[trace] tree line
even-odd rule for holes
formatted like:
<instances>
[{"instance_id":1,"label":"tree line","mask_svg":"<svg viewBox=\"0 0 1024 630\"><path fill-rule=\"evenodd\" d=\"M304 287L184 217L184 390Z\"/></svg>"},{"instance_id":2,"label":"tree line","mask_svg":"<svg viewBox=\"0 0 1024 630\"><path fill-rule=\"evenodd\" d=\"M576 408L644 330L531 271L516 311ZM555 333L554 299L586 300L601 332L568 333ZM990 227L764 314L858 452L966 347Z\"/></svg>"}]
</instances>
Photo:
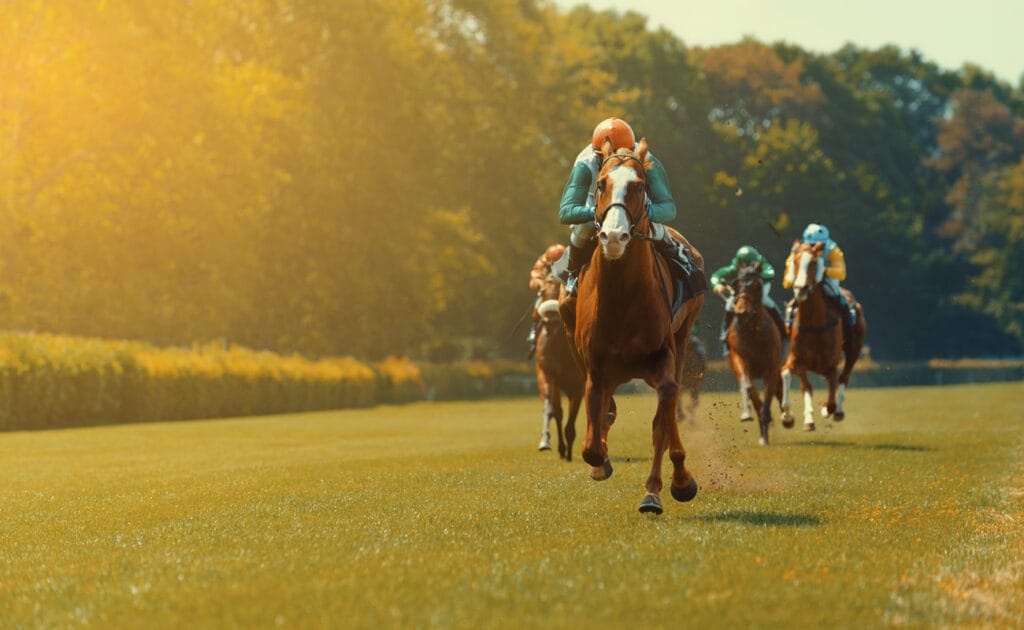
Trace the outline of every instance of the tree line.
<instances>
[{"instance_id":1,"label":"tree line","mask_svg":"<svg viewBox=\"0 0 1024 630\"><path fill-rule=\"evenodd\" d=\"M449 358L524 355L516 324L533 299L527 284L530 266L548 243L567 241L567 229L557 224L557 205L570 165L596 122L612 114L628 119L667 168L680 213L674 223L703 253L710 267L725 265L739 244L753 244L779 265L806 222L825 222L848 256L848 281L869 315L868 343L876 357L892 359L1015 353L1024 338L1024 170L1024 85L1010 86L979 66L944 70L912 50L848 46L827 55L749 39L730 45L696 49L632 12L561 11L541 0L203 0L167 2L21 0L0 4L0 236L0 327L177 344L222 338L247 346L317 356ZM702 316L703 335L712 336L721 307L710 302Z\"/></svg>"}]
</instances>

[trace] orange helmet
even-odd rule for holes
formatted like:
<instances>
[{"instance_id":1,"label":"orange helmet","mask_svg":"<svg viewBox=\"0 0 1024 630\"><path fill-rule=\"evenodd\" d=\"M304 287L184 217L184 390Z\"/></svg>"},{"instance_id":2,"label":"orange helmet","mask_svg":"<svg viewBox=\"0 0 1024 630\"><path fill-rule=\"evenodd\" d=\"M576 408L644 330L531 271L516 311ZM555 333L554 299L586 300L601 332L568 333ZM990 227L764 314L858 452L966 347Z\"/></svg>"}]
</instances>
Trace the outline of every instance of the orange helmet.
<instances>
[{"instance_id":1,"label":"orange helmet","mask_svg":"<svg viewBox=\"0 0 1024 630\"><path fill-rule=\"evenodd\" d=\"M598 124L595 128L592 137L592 144L595 149L600 150L606 139L611 141L613 151L623 148L633 149L636 143L634 132L628 123L618 118L612 117L606 119Z\"/></svg>"}]
</instances>

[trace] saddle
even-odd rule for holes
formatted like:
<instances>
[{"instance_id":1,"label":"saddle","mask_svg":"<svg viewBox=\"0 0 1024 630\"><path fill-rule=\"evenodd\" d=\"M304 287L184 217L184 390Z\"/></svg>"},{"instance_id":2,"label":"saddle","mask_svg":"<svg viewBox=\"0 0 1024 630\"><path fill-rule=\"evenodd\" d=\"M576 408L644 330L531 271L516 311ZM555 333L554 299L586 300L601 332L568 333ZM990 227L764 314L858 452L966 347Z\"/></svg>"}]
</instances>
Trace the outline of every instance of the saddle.
<instances>
[{"instance_id":1,"label":"saddle","mask_svg":"<svg viewBox=\"0 0 1024 630\"><path fill-rule=\"evenodd\" d=\"M673 288L674 299L670 305L671 315L673 319L686 301L706 291L708 287L707 281L703 271L694 264L692 255L684 244L675 240L676 246L675 251L671 251L654 246L653 251L665 260L670 271L670 278Z\"/></svg>"}]
</instances>

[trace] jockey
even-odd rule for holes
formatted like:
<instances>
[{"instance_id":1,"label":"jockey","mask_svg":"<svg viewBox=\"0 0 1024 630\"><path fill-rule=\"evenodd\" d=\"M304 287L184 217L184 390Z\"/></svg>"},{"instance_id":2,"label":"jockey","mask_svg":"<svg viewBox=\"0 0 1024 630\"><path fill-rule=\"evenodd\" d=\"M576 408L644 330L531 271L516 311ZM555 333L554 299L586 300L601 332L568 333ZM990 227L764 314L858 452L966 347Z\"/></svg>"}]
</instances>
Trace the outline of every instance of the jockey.
<instances>
[{"instance_id":1,"label":"jockey","mask_svg":"<svg viewBox=\"0 0 1024 630\"><path fill-rule=\"evenodd\" d=\"M845 294L841 291L839 283L846 278L846 267L844 254L839 247L830 237L828 228L822 224L812 223L805 228L802 237L803 242L813 244L824 243L825 277L822 283L823 287L823 293L828 300L837 307L842 317L844 340L852 340L857 318L856 308L847 301ZM786 271L783 281L784 288L791 288L795 279L793 275L792 264L795 252L795 247L786 260ZM791 317L791 308L787 312L787 325Z\"/></svg>"},{"instance_id":2,"label":"jockey","mask_svg":"<svg viewBox=\"0 0 1024 630\"><path fill-rule=\"evenodd\" d=\"M590 259L596 246L595 192L602 161L600 150L606 140L610 140L613 151L624 148L633 150L636 146L635 136L629 124L618 118L611 117L599 123L592 134L592 141L577 156L562 194L559 213L559 223L571 225L566 288L568 295L576 296L579 271ZM651 152L647 154L652 166L647 172L647 210L652 226L649 238L665 258L682 269L689 289L698 294L706 288L706 282L701 271L696 267L688 250L672 237L663 224L676 218L676 209L664 167Z\"/></svg>"},{"instance_id":3,"label":"jockey","mask_svg":"<svg viewBox=\"0 0 1024 630\"><path fill-rule=\"evenodd\" d=\"M554 244L547 247L544 253L534 263L530 273L529 287L538 293L533 309L533 321L528 334L527 341L529 349L527 359L531 358L536 354L537 338L542 320L537 308L542 304L545 281L551 272L551 265L562 257L566 246L559 244Z\"/></svg>"},{"instance_id":4,"label":"jockey","mask_svg":"<svg viewBox=\"0 0 1024 630\"><path fill-rule=\"evenodd\" d=\"M775 271L772 265L752 246L744 245L738 249L730 264L717 270L710 278L710 283L714 292L726 300L725 311L722 324L720 338L722 345L723 356L728 356L729 352L728 343L728 330L734 316L734 304L735 296L730 290L732 284L737 279L740 268L761 264L761 278L763 289L763 303L775 323L779 328L783 338L785 338L785 327L781 310L769 294L771 282L775 277Z\"/></svg>"}]
</instances>

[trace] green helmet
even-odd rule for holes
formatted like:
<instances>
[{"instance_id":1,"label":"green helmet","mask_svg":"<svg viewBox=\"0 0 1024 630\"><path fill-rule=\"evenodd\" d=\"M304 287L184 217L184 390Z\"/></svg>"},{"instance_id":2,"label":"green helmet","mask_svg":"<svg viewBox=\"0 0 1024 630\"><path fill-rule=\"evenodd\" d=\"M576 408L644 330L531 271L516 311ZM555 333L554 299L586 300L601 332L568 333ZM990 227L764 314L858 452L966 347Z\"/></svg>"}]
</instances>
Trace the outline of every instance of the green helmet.
<instances>
[{"instance_id":1,"label":"green helmet","mask_svg":"<svg viewBox=\"0 0 1024 630\"><path fill-rule=\"evenodd\" d=\"M762 257L756 249L750 246L744 245L737 250L735 257L736 262L743 265L749 265L758 262Z\"/></svg>"}]
</instances>

